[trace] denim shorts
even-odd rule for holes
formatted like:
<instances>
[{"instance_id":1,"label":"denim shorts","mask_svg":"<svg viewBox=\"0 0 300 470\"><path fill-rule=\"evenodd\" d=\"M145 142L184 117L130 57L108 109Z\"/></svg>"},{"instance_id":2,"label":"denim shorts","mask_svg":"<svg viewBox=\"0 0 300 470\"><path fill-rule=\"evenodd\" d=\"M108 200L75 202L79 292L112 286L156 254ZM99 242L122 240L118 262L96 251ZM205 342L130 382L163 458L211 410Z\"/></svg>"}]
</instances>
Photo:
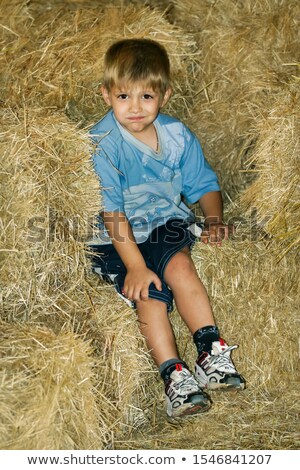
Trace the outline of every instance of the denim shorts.
<instances>
[{"instance_id":1,"label":"denim shorts","mask_svg":"<svg viewBox=\"0 0 300 470\"><path fill-rule=\"evenodd\" d=\"M173 293L164 281L164 271L168 263L174 254L182 250L186 246L191 248L197 238L189 228L191 225L180 219L171 219L164 224L154 229L146 241L137 245L145 261L147 267L158 275L162 283L162 291L158 291L152 282L149 287L149 297L166 303L168 312L173 309ZM94 271L101 276L104 280L114 284L118 293L126 300L122 294L124 283L127 271L119 255L112 244L107 245L93 245L90 247L93 251L92 258L92 266ZM134 302L129 303L134 307Z\"/></svg>"}]
</instances>

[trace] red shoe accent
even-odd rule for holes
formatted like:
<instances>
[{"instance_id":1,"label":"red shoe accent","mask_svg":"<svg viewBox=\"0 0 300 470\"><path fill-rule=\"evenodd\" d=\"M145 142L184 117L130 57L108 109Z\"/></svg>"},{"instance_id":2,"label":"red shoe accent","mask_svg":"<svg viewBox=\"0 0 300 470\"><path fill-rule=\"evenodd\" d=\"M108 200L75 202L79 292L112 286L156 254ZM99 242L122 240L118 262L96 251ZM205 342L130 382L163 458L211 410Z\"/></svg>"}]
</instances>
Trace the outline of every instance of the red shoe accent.
<instances>
[{"instance_id":1,"label":"red shoe accent","mask_svg":"<svg viewBox=\"0 0 300 470\"><path fill-rule=\"evenodd\" d=\"M210 355L206 352L204 350L198 358L197 361L198 365L201 365L202 362L204 362L204 360Z\"/></svg>"},{"instance_id":2,"label":"red shoe accent","mask_svg":"<svg viewBox=\"0 0 300 470\"><path fill-rule=\"evenodd\" d=\"M183 367L182 368L182 364L177 364L176 362L176 370L178 371L182 371Z\"/></svg>"}]
</instances>

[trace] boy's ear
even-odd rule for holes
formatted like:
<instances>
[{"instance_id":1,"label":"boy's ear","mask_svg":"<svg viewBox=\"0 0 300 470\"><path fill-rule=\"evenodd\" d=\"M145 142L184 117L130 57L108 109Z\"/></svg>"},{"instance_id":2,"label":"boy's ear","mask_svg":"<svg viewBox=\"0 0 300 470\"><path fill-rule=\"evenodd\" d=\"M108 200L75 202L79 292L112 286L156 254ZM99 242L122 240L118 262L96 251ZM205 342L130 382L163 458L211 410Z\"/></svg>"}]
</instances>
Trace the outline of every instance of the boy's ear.
<instances>
[{"instance_id":1,"label":"boy's ear","mask_svg":"<svg viewBox=\"0 0 300 470\"><path fill-rule=\"evenodd\" d=\"M170 88L168 88L165 93L163 97L161 107L165 106L169 100L171 96L172 92L172 89Z\"/></svg>"},{"instance_id":2,"label":"boy's ear","mask_svg":"<svg viewBox=\"0 0 300 470\"><path fill-rule=\"evenodd\" d=\"M102 84L101 89L101 93L104 100L106 104L111 105L110 94L106 87L105 88Z\"/></svg>"}]
</instances>

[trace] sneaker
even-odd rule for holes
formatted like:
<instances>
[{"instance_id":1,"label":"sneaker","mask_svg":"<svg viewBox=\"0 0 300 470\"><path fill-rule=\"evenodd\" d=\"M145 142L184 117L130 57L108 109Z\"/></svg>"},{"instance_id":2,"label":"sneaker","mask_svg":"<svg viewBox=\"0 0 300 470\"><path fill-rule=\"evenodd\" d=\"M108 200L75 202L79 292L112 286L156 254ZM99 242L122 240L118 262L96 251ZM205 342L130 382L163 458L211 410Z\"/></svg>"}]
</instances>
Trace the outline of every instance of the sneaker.
<instances>
[{"instance_id":1,"label":"sneaker","mask_svg":"<svg viewBox=\"0 0 300 470\"><path fill-rule=\"evenodd\" d=\"M228 346L224 340L220 338L219 340L212 343L212 348L211 353L203 352L198 358L195 364L195 376L201 387L210 390L241 390L245 388L245 380L236 370L230 357L231 351L237 348L239 346Z\"/></svg>"},{"instance_id":2,"label":"sneaker","mask_svg":"<svg viewBox=\"0 0 300 470\"><path fill-rule=\"evenodd\" d=\"M170 377L166 384L165 388L167 408L167 416L175 418L197 414L205 411L209 409L211 405L210 399L206 393L202 391L194 377L189 370L182 366L182 364L176 364L176 368L170 375Z\"/></svg>"}]
</instances>

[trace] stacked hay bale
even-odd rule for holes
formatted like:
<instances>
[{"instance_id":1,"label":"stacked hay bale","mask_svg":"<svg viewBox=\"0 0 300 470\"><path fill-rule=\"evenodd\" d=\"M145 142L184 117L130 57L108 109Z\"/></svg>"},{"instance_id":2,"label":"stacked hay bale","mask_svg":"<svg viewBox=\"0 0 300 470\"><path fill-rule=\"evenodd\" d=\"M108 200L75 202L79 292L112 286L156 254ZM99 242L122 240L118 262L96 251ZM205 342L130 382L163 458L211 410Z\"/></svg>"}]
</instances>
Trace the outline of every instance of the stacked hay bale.
<instances>
[{"instance_id":1,"label":"stacked hay bale","mask_svg":"<svg viewBox=\"0 0 300 470\"><path fill-rule=\"evenodd\" d=\"M299 76L297 81L291 77L290 83L283 87L281 93L277 93L277 99L270 108L266 110L260 118L256 120L256 127L258 134L257 142L253 154L246 164L258 177L241 195L241 207L248 212L256 208L256 222L274 242L278 252L277 256L279 260L287 253L292 251L292 256L296 257L299 250L300 238L299 210L300 204L300 165L299 161L300 147L300 124L299 101L300 97L299 82Z\"/></svg>"},{"instance_id":2,"label":"stacked hay bale","mask_svg":"<svg viewBox=\"0 0 300 470\"><path fill-rule=\"evenodd\" d=\"M6 323L1 321L0 365L1 369L1 416L0 437L2 449L53 449L84 448L91 449L103 447L107 440L107 430L104 422L101 427L102 420L93 390L94 385L93 368L90 346L72 333L62 331L57 335L47 329L27 324Z\"/></svg>"},{"instance_id":3,"label":"stacked hay bale","mask_svg":"<svg viewBox=\"0 0 300 470\"><path fill-rule=\"evenodd\" d=\"M207 143L207 152L220 177L225 197L229 203L233 198L239 200L241 214L247 212L247 217L255 212L255 225L268 236L277 240L278 257L299 245L299 224L297 214L299 207L299 101L299 34L297 25L300 19L300 4L296 1L261 0L255 3L229 0L196 2L192 1L187 3L176 1L178 24L197 17L198 21L190 21L189 29L197 34L199 47L202 52L201 61L202 67L200 96L195 104L191 124Z\"/></svg>"},{"instance_id":4,"label":"stacked hay bale","mask_svg":"<svg viewBox=\"0 0 300 470\"><path fill-rule=\"evenodd\" d=\"M297 448L298 411L295 377L298 361L297 315L299 303L297 295L297 203L294 188L298 181L297 164L297 69L296 56L298 2L289 0L245 2L232 0L174 1L173 18L180 27L168 23L156 1L150 7L127 7L128 2L116 2L107 6L106 2L78 0L17 1L1 3L3 57L1 64L1 99L3 103L1 190L1 328L1 375L4 424L1 430L1 448L63 449L106 448L262 448ZM222 334L231 343L241 344L234 357L248 384L248 389L236 397L213 395L214 407L209 413L190 423L175 427L165 422L162 386L139 331L132 311L117 298L112 287L104 284L90 272L84 245L100 205L97 182L90 163L91 148L87 135L87 126L102 116L106 109L99 96L103 55L109 43L124 37L140 36L155 38L163 43L170 54L174 76L174 95L167 111L186 120L199 136L208 158L219 174L227 204L227 216L239 223L236 238L223 244L221 249L198 244L192 252L197 268L207 287ZM175 311L171 317L182 354L192 367L195 353L188 332ZM52 405L45 414L44 400L47 396ZM282 163L274 166L274 156Z\"/></svg>"},{"instance_id":5,"label":"stacked hay bale","mask_svg":"<svg viewBox=\"0 0 300 470\"><path fill-rule=\"evenodd\" d=\"M196 44L193 36L171 25L163 18L162 13L148 8L137 9L108 6L104 9L95 8L75 9L77 2L67 3L56 1L50 10L44 3L36 2L19 2L22 6L21 19L25 11L25 20L20 26L20 33L9 26L4 31L5 56L3 62L3 96L10 96L10 102L22 102L22 98L26 97L26 106L41 107L51 113L54 109L65 110L69 118L82 126L94 122L103 115L105 108L99 92L102 75L103 57L108 46L113 42L124 37L149 37L158 40L164 44L170 54L174 79L174 89L176 101L173 111L179 114L187 114L189 101L195 92L195 81L190 82L197 70L197 57ZM15 15L19 17L14 8L9 16ZM8 11L4 16L8 22L9 4ZM106 2L98 2L98 5L106 5ZM14 61L10 60L13 55Z\"/></svg>"},{"instance_id":6,"label":"stacked hay bale","mask_svg":"<svg viewBox=\"0 0 300 470\"><path fill-rule=\"evenodd\" d=\"M229 0L214 2L209 0L182 2L178 0L175 4L177 23L186 24L189 17L189 29L197 35L201 56L202 73L200 78L202 87L194 106L191 124L199 135L203 135L207 153L218 173L227 203L234 199L239 200L241 213L256 213L255 224L270 237L277 239L278 257L299 245L299 224L297 214L299 207L299 84L299 34L297 25L300 19L300 4L296 1L261 0L255 3Z\"/></svg>"},{"instance_id":7,"label":"stacked hay bale","mask_svg":"<svg viewBox=\"0 0 300 470\"><path fill-rule=\"evenodd\" d=\"M224 191L232 198L245 188L252 179L252 172L246 171L248 157L252 154L260 131L258 122L265 117L265 111L279 105L282 99L286 100L290 92L290 84L298 74L297 65L299 61L299 39L298 24L300 17L300 6L298 0L259 0L254 2L238 0L222 0L215 2L208 0L189 0L185 2L178 0L174 2L176 22L195 34L198 43L202 70L199 79L199 89L196 95L190 124L203 139L205 150L219 174Z\"/></svg>"}]
</instances>

